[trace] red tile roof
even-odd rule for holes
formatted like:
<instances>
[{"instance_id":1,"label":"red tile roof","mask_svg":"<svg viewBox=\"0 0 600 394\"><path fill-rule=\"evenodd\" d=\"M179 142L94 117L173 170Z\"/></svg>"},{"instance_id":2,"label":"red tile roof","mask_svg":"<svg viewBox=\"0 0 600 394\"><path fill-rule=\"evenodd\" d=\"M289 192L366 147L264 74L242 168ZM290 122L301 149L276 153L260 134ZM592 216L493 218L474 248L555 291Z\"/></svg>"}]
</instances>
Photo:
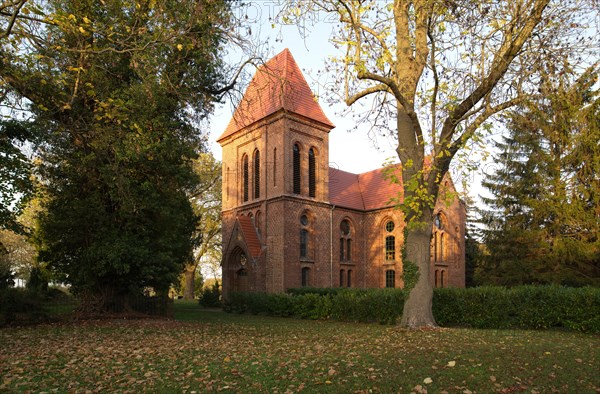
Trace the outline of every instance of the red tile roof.
<instances>
[{"instance_id":1,"label":"red tile roof","mask_svg":"<svg viewBox=\"0 0 600 394\"><path fill-rule=\"evenodd\" d=\"M247 249L251 256L251 257L255 258L260 256L262 252L262 247L252 220L249 216L242 215L237 217L238 223L244 239L246 243Z\"/></svg>"},{"instance_id":2,"label":"red tile roof","mask_svg":"<svg viewBox=\"0 0 600 394\"><path fill-rule=\"evenodd\" d=\"M382 168L361 174L354 174L330 167L329 172L329 181L330 185L329 190L330 203L337 206L360 210L373 210L393 206L394 204L391 199L402 195L401 170L401 165L397 164L390 168ZM391 173L401 182L395 184L390 178Z\"/></svg>"},{"instance_id":3,"label":"red tile roof","mask_svg":"<svg viewBox=\"0 0 600 394\"><path fill-rule=\"evenodd\" d=\"M335 127L327 117L316 100L300 69L287 48L258 68L224 133L218 138L217 143L232 135L241 129L282 109L317 121L330 129Z\"/></svg>"}]
</instances>

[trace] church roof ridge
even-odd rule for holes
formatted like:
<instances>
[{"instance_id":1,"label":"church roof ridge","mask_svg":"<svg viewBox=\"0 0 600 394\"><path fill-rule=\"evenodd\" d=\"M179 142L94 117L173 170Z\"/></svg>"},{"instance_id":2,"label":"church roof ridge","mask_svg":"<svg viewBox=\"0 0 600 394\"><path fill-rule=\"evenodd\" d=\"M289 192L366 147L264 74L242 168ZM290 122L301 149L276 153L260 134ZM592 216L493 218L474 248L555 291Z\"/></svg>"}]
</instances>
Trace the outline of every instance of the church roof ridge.
<instances>
[{"instance_id":1,"label":"church roof ridge","mask_svg":"<svg viewBox=\"0 0 600 394\"><path fill-rule=\"evenodd\" d=\"M393 205L391 198L397 196L402 196L402 191L401 176L398 177L400 183L392 182L385 173L390 167L383 167L362 173L357 174L342 170L333 167L329 167L330 177L330 202L335 205L360 210L371 210L385 208ZM396 171L401 170L401 163L392 164L392 171Z\"/></svg>"},{"instance_id":2,"label":"church roof ridge","mask_svg":"<svg viewBox=\"0 0 600 394\"><path fill-rule=\"evenodd\" d=\"M320 123L330 129L336 127L325 114L321 107L317 102L304 76L289 49L286 48L258 68L247 88L242 99L238 105L225 131L216 141L219 142L248 126L282 109L289 112L308 118Z\"/></svg>"}]
</instances>

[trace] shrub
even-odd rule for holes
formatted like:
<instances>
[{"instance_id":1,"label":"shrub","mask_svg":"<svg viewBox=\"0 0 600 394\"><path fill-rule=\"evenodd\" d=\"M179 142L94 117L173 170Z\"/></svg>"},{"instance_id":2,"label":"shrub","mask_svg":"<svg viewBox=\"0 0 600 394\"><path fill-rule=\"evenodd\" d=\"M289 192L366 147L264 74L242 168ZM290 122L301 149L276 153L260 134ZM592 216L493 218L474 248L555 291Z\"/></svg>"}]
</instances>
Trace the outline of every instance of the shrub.
<instances>
[{"instance_id":1,"label":"shrub","mask_svg":"<svg viewBox=\"0 0 600 394\"><path fill-rule=\"evenodd\" d=\"M221 293L219 284L218 280L211 286L207 288L203 288L200 293L199 304L204 307L221 307Z\"/></svg>"},{"instance_id":2,"label":"shrub","mask_svg":"<svg viewBox=\"0 0 600 394\"><path fill-rule=\"evenodd\" d=\"M248 293L236 293L231 295L223 309L228 312L260 314L275 316L292 316L304 319L331 319L345 321L368 322L378 322L384 324L393 324L401 314L404 296L400 289L370 289L366 290L354 289L293 289L284 294Z\"/></svg>"},{"instance_id":3,"label":"shrub","mask_svg":"<svg viewBox=\"0 0 600 394\"><path fill-rule=\"evenodd\" d=\"M554 286L521 286L513 288L493 287L481 287L464 289L448 288L434 290L433 310L437 323L442 326L462 326L478 328L515 329L537 329L560 328L585 332L600 332L600 288L587 287L581 288L569 288Z\"/></svg>"},{"instance_id":4,"label":"shrub","mask_svg":"<svg viewBox=\"0 0 600 394\"><path fill-rule=\"evenodd\" d=\"M23 289L9 288L0 290L0 326L16 324L27 324L43 322L49 320L45 312L40 298L35 294Z\"/></svg>"},{"instance_id":5,"label":"shrub","mask_svg":"<svg viewBox=\"0 0 600 394\"><path fill-rule=\"evenodd\" d=\"M600 332L600 288L568 288L553 286L523 286L514 288L492 287L483 287L463 289L453 288L434 289L433 310L437 323L441 326L457 326L479 328L510 329L540 329L557 328L596 333ZM401 315L404 301L404 292L399 289L302 289L289 289L286 294L246 293L237 293L232 295L224 309L229 312L261 314L276 316L293 316L305 319L330 319L344 321L367 322L376 322L382 324L395 324Z\"/></svg>"}]
</instances>

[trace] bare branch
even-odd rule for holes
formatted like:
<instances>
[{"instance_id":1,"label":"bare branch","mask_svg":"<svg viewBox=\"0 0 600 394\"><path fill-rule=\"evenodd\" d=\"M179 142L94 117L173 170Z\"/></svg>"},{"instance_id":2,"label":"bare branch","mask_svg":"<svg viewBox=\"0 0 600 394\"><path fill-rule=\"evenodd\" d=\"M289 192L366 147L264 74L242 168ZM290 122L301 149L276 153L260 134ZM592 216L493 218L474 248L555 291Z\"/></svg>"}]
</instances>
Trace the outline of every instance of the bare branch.
<instances>
[{"instance_id":1,"label":"bare branch","mask_svg":"<svg viewBox=\"0 0 600 394\"><path fill-rule=\"evenodd\" d=\"M550 0L537 0L534 5L530 14L526 16L524 25L515 33L516 24L523 19L520 18L514 22L510 30L506 33L504 41L499 50L494 57L491 69L489 73L481 82L478 87L461 102L452 112L447 118L443 126L440 138L440 143L442 143L450 141L457 125L462 117L495 87L499 80L503 77L512 61L518 54L536 26L540 22L544 10L548 4Z\"/></svg>"},{"instance_id":2,"label":"bare branch","mask_svg":"<svg viewBox=\"0 0 600 394\"><path fill-rule=\"evenodd\" d=\"M346 99L345 101L348 106L350 106L360 99L368 95L379 92L390 92L391 94L391 89L385 84L380 84L367 88L361 91Z\"/></svg>"},{"instance_id":3,"label":"bare branch","mask_svg":"<svg viewBox=\"0 0 600 394\"><path fill-rule=\"evenodd\" d=\"M0 34L0 39L5 38L9 36L15 23L19 13L21 9L27 1L28 0L21 0L19 1L8 5L11 6L15 6L15 9L12 14L3 12L1 14L8 16L10 16L10 19L6 30L1 36Z\"/></svg>"}]
</instances>

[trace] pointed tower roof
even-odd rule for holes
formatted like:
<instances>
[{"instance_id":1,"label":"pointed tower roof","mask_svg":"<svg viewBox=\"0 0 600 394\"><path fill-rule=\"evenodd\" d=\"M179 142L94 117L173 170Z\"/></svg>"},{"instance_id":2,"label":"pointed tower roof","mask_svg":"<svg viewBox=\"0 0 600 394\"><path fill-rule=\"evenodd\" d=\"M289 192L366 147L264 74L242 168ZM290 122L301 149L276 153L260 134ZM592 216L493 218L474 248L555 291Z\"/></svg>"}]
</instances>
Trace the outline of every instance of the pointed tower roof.
<instances>
[{"instance_id":1,"label":"pointed tower roof","mask_svg":"<svg viewBox=\"0 0 600 394\"><path fill-rule=\"evenodd\" d=\"M245 127L282 109L308 118L316 121L331 129L335 127L327 117L315 99L313 94L300 69L292 56L290 51L286 48L259 68L250 83L245 93L225 131L216 142L219 142Z\"/></svg>"}]
</instances>

